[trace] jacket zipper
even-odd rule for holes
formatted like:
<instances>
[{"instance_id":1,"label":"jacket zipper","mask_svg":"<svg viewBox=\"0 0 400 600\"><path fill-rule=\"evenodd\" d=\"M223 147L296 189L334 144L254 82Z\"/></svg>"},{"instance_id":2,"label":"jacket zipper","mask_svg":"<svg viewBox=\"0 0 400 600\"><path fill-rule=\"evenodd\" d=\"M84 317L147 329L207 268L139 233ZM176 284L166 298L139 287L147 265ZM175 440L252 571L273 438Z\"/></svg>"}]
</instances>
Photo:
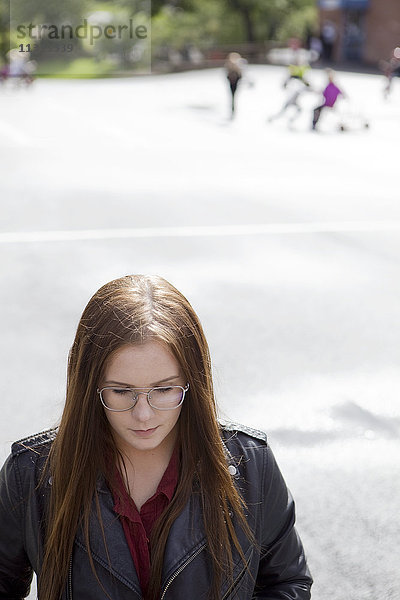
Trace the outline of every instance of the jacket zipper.
<instances>
[{"instance_id":1,"label":"jacket zipper","mask_svg":"<svg viewBox=\"0 0 400 600\"><path fill-rule=\"evenodd\" d=\"M167 583L161 596L160 600L164 600L165 595L168 589L173 582L180 573L202 552L206 545L207 544L203 544L180 568L173 574Z\"/></svg>"},{"instance_id":2,"label":"jacket zipper","mask_svg":"<svg viewBox=\"0 0 400 600\"><path fill-rule=\"evenodd\" d=\"M73 600L72 591L72 565L73 561L72 560L72 555L70 559L70 560L68 576L68 600Z\"/></svg>"},{"instance_id":3,"label":"jacket zipper","mask_svg":"<svg viewBox=\"0 0 400 600\"><path fill-rule=\"evenodd\" d=\"M164 600L165 595L168 589L173 582L176 578L205 548L206 544L204 544L176 571L168 581L165 587L160 600ZM68 576L68 600L73 600L72 589L72 565L73 561L71 556L69 567ZM229 589L225 594L221 600L226 600L226 599L243 576L247 566L246 564L234 582Z\"/></svg>"},{"instance_id":4,"label":"jacket zipper","mask_svg":"<svg viewBox=\"0 0 400 600\"><path fill-rule=\"evenodd\" d=\"M243 576L248 566L248 563L245 564L247 565L245 565L240 573L227 591L222 598L222 600L226 600L236 586Z\"/></svg>"}]
</instances>

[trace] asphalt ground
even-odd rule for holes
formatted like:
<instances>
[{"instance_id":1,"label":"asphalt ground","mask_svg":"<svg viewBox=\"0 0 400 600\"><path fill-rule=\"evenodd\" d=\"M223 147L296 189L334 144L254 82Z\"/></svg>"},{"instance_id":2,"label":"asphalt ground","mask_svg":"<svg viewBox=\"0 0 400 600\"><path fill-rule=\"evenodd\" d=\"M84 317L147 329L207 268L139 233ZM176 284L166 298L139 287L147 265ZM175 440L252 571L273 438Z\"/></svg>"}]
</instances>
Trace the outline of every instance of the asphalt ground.
<instances>
[{"instance_id":1,"label":"asphalt ground","mask_svg":"<svg viewBox=\"0 0 400 600\"><path fill-rule=\"evenodd\" d=\"M398 144L400 125L400 85L386 103L382 98L383 81L378 76L338 73L338 83L344 86L349 99L322 120L319 134L309 131L311 110L319 100L313 91L302 98L303 112L291 128L285 118L268 125L265 120L285 101L281 85L285 72L277 67L250 67L237 99L238 112L234 121L229 120L226 84L221 70L127 80L101 81L38 81L29 89L0 88L1 218L0 222L2 411L0 434L2 458L7 455L11 441L55 424L62 410L67 355L79 317L90 295L104 282L130 272L158 273L170 280L187 295L202 320L211 348L217 395L222 415L266 431L297 505L298 524L315 581L313 597L318 600L399 600L400 592L397 543L400 531L399 456L399 239ZM325 74L317 71L309 75L316 90L322 87ZM338 126L345 117L352 126L343 134ZM360 120L369 120L369 130L358 127Z\"/></svg>"}]
</instances>

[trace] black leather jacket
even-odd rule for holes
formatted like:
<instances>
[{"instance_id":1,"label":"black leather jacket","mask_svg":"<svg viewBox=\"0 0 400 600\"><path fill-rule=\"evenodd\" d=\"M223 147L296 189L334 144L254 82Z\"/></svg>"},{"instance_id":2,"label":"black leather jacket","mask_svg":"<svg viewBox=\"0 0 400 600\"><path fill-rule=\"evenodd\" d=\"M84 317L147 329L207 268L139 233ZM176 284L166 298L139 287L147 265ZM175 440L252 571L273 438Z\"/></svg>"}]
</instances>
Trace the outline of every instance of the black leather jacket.
<instances>
[{"instance_id":1,"label":"black leather jacket","mask_svg":"<svg viewBox=\"0 0 400 600\"><path fill-rule=\"evenodd\" d=\"M268 600L309 600L312 581L307 567L302 545L294 527L294 504L263 433L236 426L224 426L222 432L229 470L246 502L248 520L259 546L252 545L238 529L238 536L249 567L245 568L239 556L234 550L234 579L222 583L221 600L249 600L257 598ZM7 460L0 474L0 599L19 600L28 595L33 569L37 574L41 569L43 534L41 524L51 479L41 491L37 489L40 474L52 440L57 434L52 430L13 444L11 456ZM142 596L138 580L121 525L113 509L112 495L105 483L100 481L98 487L109 557L104 546L100 525L94 512L90 527L91 544L97 575L103 587L99 585L91 569L82 533L77 533L70 565L67 585L62 600L107 600L107 592L113 600L140 600ZM210 565L207 555L207 545L202 523L199 498L194 494L172 526L166 547L160 600L207 600L210 580Z\"/></svg>"}]
</instances>

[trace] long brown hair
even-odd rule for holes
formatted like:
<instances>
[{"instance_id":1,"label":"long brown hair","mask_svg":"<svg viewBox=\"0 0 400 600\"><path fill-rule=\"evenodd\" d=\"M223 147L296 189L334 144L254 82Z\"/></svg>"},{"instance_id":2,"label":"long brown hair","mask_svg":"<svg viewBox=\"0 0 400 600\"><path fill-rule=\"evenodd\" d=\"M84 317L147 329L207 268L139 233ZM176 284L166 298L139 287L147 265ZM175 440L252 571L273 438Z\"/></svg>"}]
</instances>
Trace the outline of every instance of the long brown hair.
<instances>
[{"instance_id":1,"label":"long brown hair","mask_svg":"<svg viewBox=\"0 0 400 600\"><path fill-rule=\"evenodd\" d=\"M232 544L244 558L232 521L234 514L245 532L251 536L244 514L244 505L228 471L216 414L208 346L198 317L185 297L162 277L133 275L117 279L103 286L91 299L83 312L69 356L66 401L58 433L51 449L49 459L52 481L43 563L39 579L39 597L45 600L58 600L65 584L75 536L79 525L83 526L92 569L96 572L89 547L89 519L93 498L98 506L96 482L100 475L112 482L109 457L118 465L118 452L96 391L110 356L123 345L141 343L153 339L165 343L180 365L185 379L190 385L188 396L183 405L179 421L179 439L181 448L181 470L175 496L153 529L151 543L151 572L148 596L152 600L159 596L164 552L170 527L185 505L196 481L200 491L203 509L203 519L213 574L210 584L210 598L218 599L223 572L232 575Z\"/></svg>"}]
</instances>

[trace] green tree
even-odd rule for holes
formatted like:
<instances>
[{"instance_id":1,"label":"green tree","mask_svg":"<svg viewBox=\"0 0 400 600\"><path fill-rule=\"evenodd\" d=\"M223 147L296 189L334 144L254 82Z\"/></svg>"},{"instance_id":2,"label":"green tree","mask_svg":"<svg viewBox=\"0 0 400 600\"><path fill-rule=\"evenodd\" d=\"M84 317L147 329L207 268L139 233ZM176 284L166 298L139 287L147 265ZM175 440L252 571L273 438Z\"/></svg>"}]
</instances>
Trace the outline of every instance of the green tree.
<instances>
[{"instance_id":1,"label":"green tree","mask_svg":"<svg viewBox=\"0 0 400 600\"><path fill-rule=\"evenodd\" d=\"M193 0L191 10L185 10L181 7L166 5L152 18L152 41L156 54L159 47L166 46L178 50L189 44L204 49L220 44L229 43L233 40L241 37L241 28L240 21L234 13L227 11L223 2L215 2L215 0Z\"/></svg>"},{"instance_id":2,"label":"green tree","mask_svg":"<svg viewBox=\"0 0 400 600\"><path fill-rule=\"evenodd\" d=\"M261 7L260 4L266 4L259 1L261 0L229 0L228 5L235 11L239 14L243 22L245 34L246 34L246 41L255 42L256 40L255 20L258 13Z\"/></svg>"},{"instance_id":3,"label":"green tree","mask_svg":"<svg viewBox=\"0 0 400 600\"><path fill-rule=\"evenodd\" d=\"M209 27L205 25L207 21L212 21L215 15L219 15L218 31L213 31L220 44L222 39L227 39L231 34L236 36L228 41L235 42L257 42L274 39L283 40L285 36L298 35L303 36L305 29L316 22L316 15L315 0L214 0L212 8L207 0L152 0L152 13L157 25L162 21L168 21L168 16L172 15L177 27L182 35L182 29L187 28L187 37L193 33L193 42L198 41L199 32L192 31L192 23L197 20L201 26L199 31L209 31Z\"/></svg>"}]
</instances>

